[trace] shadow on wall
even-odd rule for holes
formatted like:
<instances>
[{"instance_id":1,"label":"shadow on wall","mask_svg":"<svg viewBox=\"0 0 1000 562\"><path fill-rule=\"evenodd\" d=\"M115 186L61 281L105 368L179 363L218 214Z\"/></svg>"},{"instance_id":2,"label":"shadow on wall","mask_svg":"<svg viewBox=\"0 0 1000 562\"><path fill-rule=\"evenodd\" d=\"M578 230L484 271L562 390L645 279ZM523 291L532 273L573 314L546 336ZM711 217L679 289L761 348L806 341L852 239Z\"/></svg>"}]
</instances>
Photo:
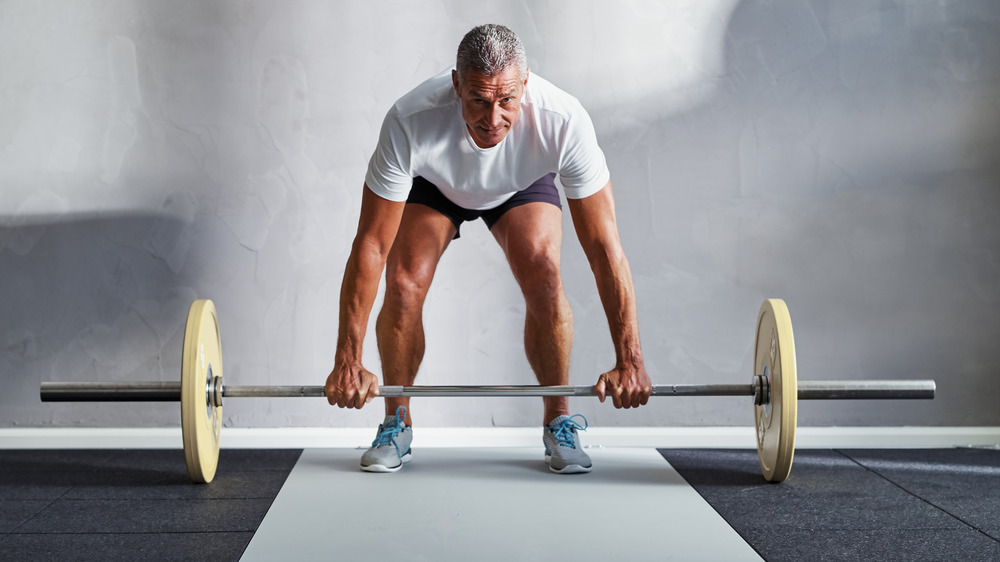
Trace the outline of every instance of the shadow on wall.
<instances>
[{"instance_id":1,"label":"shadow on wall","mask_svg":"<svg viewBox=\"0 0 1000 562\"><path fill-rule=\"evenodd\" d=\"M5 295L0 304L0 370L4 375L5 397L2 424L61 423L88 425L87 413L78 412L69 420L60 420L59 408L45 413L38 407L38 384L44 380L177 380L180 372L180 352L187 309L197 292L192 288L199 275L196 269L181 269L200 236L189 222L153 216L125 216L119 217L0 228L0 294Z\"/></svg>"},{"instance_id":2,"label":"shadow on wall","mask_svg":"<svg viewBox=\"0 0 1000 562\"><path fill-rule=\"evenodd\" d=\"M643 218L624 225L631 237L657 240L656 248L668 253L647 263L690 263L698 270L718 270L730 279L738 275L756 291L774 288L772 265L798 271L792 278L798 282L830 275L847 283L855 272L841 267L846 260L859 258L858 270L880 265L881 249L866 251L854 237L858 226L877 229L908 229L918 236L940 235L929 251L950 243L988 244L996 239L979 239L980 234L995 235L997 200L988 192L1000 175L1000 57L1000 8L990 1L921 4L887 1L850 7L801 0L786 3L742 2L734 9L725 33L725 63L718 76L704 78L713 83L712 93L687 111L657 115L657 100L674 94L658 90L622 106L591 107L602 141L613 155L616 176L640 171L617 196L624 216ZM906 207L908 198L933 198L935 190L951 191L956 201L938 200L928 209ZM763 265L748 264L746 256L755 254L765 259ZM968 228L979 222L988 228L977 235ZM958 224L962 213L970 213L971 225ZM649 70L669 74L670 67ZM910 217L917 224L898 224Z\"/></svg>"},{"instance_id":3,"label":"shadow on wall","mask_svg":"<svg viewBox=\"0 0 1000 562\"><path fill-rule=\"evenodd\" d=\"M1000 396L989 375L1000 368L1000 318L994 313L1000 300L1000 160L1000 8L992 1L831 3L800 0L780 3L745 1L735 7L725 31L725 64L718 76L707 76L713 92L685 111L656 115L660 100L684 92L654 91L630 104L590 108L620 189L616 193L626 248L637 248L632 263L640 296L669 295L649 317L677 319L672 325L643 323L643 341L661 346L646 356L693 379L722 373L719 349L743 349L743 364L748 370L752 353L745 329L734 333L732 325L744 326L743 313L767 296L788 299L797 328L800 370L806 378L950 378L937 401L910 409L953 424L1000 424L1000 412L991 406ZM832 412L838 405L821 405L809 411ZM648 72L670 74L671 68L650 68Z\"/></svg>"},{"instance_id":4,"label":"shadow on wall","mask_svg":"<svg viewBox=\"0 0 1000 562\"><path fill-rule=\"evenodd\" d=\"M278 5L229 2L166 8L154 2L137 2L109 12L88 1L60 11L45 5L10 9L0 27L15 108L0 107L0 156L19 160L0 172L0 295L0 367L7 391L0 400L0 424L87 424L90 408L81 408L68 420L36 403L40 380L177 380L185 314L193 298L209 298L233 303L233 331L259 350L269 305L289 307L298 292L340 279L319 265L346 251L349 242L347 220L361 197L328 172L342 162L343 152L334 152L328 169L318 170L311 157L330 151L307 132L309 86L300 60L279 48L253 44L273 16L286 14ZM110 420L106 414L90 425L133 424L131 419ZM140 406L125 405L119 412L141 412ZM135 426L148 422L143 415L133 415ZM247 354L253 366L259 357Z\"/></svg>"}]
</instances>

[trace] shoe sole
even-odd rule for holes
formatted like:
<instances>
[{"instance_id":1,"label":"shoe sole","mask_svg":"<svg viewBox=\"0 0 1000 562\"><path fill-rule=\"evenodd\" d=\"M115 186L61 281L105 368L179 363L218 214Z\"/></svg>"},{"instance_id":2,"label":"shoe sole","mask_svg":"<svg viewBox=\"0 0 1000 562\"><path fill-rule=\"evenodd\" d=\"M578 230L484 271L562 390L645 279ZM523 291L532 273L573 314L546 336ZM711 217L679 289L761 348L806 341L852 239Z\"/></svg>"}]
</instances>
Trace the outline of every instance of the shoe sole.
<instances>
[{"instance_id":1,"label":"shoe sole","mask_svg":"<svg viewBox=\"0 0 1000 562\"><path fill-rule=\"evenodd\" d=\"M410 461L413 453L408 452L400 458L400 464L391 468L381 464L375 464L367 466L362 465L361 470L366 472L377 473L393 473L398 471L402 468L403 464Z\"/></svg>"},{"instance_id":2,"label":"shoe sole","mask_svg":"<svg viewBox=\"0 0 1000 562\"><path fill-rule=\"evenodd\" d=\"M584 466L576 464L569 464L561 469L557 469L551 465L551 456L546 456L545 461L549 464L549 468L551 472L559 474L565 474L588 473L592 470L592 466Z\"/></svg>"}]
</instances>

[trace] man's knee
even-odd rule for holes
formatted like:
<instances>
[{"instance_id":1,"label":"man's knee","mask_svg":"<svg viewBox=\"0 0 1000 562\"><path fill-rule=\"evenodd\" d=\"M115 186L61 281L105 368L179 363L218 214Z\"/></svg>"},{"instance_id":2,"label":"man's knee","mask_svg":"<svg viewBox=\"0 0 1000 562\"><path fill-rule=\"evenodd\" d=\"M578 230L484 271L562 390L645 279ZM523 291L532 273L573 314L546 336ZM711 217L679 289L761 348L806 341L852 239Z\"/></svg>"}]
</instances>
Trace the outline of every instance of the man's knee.
<instances>
[{"instance_id":1,"label":"man's knee","mask_svg":"<svg viewBox=\"0 0 1000 562\"><path fill-rule=\"evenodd\" d=\"M399 308L404 311L421 308L429 288L433 275L433 269L425 266L414 266L404 267L398 266L386 268L386 287L385 300L386 304Z\"/></svg>"},{"instance_id":2,"label":"man's knee","mask_svg":"<svg viewBox=\"0 0 1000 562\"><path fill-rule=\"evenodd\" d=\"M539 251L527 256L523 256L513 264L514 274L527 300L544 303L560 300L562 295L562 288L559 257L557 253L549 251Z\"/></svg>"}]
</instances>

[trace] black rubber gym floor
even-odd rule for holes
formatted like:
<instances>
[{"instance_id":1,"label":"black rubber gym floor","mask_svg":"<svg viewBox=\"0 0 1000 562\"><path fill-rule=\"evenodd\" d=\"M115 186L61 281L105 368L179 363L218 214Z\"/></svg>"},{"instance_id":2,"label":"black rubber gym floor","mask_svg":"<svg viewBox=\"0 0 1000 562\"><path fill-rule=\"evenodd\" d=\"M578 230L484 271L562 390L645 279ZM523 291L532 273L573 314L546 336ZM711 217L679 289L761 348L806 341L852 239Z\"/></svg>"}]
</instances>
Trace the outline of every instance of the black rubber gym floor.
<instances>
[{"instance_id":1,"label":"black rubber gym floor","mask_svg":"<svg viewBox=\"0 0 1000 562\"><path fill-rule=\"evenodd\" d=\"M302 451L298 450L221 450L217 478L208 486L189 483L182 450L0 450L0 560L238 560Z\"/></svg>"},{"instance_id":2,"label":"black rubber gym floor","mask_svg":"<svg viewBox=\"0 0 1000 562\"><path fill-rule=\"evenodd\" d=\"M660 453L765 560L1000 560L1000 450L990 449L866 450L797 450L791 478L781 484L768 484L761 478L754 450L664 449ZM222 450L216 480L208 486L188 483L182 452L175 450L0 450L0 560L238 560L302 451L296 450ZM669 547L650 538L650 559L661 559L669 556Z\"/></svg>"},{"instance_id":3,"label":"black rubber gym floor","mask_svg":"<svg viewBox=\"0 0 1000 562\"><path fill-rule=\"evenodd\" d=\"M754 450L660 450L662 455L765 560L829 560L982 561L1000 560L1000 450L978 449L895 450L796 450L791 476L781 484L763 483Z\"/></svg>"}]
</instances>

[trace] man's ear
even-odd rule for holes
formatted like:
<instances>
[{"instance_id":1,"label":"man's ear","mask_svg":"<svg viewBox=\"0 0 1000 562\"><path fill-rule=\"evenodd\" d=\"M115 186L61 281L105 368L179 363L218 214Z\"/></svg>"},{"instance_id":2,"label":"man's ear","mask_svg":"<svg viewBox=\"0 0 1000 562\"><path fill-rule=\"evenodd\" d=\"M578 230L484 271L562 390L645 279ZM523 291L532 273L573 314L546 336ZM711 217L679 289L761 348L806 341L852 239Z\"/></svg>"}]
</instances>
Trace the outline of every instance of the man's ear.
<instances>
[{"instance_id":1,"label":"man's ear","mask_svg":"<svg viewBox=\"0 0 1000 562\"><path fill-rule=\"evenodd\" d=\"M453 70L452 73L453 86L456 92L461 97L461 93L459 87L459 79L457 70Z\"/></svg>"}]
</instances>

